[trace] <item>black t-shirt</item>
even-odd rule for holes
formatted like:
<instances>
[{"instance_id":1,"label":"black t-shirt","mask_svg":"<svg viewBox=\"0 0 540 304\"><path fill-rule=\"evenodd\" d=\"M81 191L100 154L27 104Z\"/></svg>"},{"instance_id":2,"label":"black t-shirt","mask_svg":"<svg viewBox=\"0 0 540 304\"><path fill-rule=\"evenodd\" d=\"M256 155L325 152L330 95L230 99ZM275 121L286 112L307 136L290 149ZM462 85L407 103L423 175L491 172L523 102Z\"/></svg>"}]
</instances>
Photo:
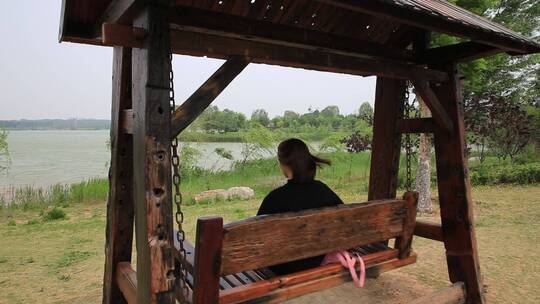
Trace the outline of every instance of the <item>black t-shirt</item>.
<instances>
[{"instance_id":1,"label":"black t-shirt","mask_svg":"<svg viewBox=\"0 0 540 304\"><path fill-rule=\"evenodd\" d=\"M271 214L275 214L287 212L295 212L310 209L334 206L344 203L326 184L316 180L305 183L301 183L289 180L286 184L274 190L267 195L263 201L258 211L257 215ZM308 269L319 266L325 256L317 256L300 260L272 266L268 267L276 274L281 275Z\"/></svg>"}]
</instances>

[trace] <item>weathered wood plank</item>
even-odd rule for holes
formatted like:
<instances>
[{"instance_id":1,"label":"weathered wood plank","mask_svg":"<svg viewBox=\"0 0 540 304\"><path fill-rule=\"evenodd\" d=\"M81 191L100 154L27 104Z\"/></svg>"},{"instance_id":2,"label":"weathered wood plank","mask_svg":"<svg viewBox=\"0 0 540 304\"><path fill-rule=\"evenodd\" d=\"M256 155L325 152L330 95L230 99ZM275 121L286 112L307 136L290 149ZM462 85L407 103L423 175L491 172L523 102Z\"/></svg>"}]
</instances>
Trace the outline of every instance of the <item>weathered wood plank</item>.
<instances>
[{"instance_id":1,"label":"weathered wood plank","mask_svg":"<svg viewBox=\"0 0 540 304\"><path fill-rule=\"evenodd\" d=\"M120 129L122 133L127 134L133 134L133 124L134 116L133 109L127 109L122 111L120 121Z\"/></svg>"},{"instance_id":2,"label":"weathered wood plank","mask_svg":"<svg viewBox=\"0 0 540 304\"><path fill-rule=\"evenodd\" d=\"M133 144L132 137L123 131L123 113L130 110L132 106L131 89L131 49L116 47L113 53L112 115L110 136L111 144L111 160L109 172L109 192L107 206L107 219L105 253L105 268L103 282L103 304L126 303L115 281L115 275L116 265L120 262L130 262L132 253L133 227L134 208L133 203Z\"/></svg>"},{"instance_id":3,"label":"weathered wood plank","mask_svg":"<svg viewBox=\"0 0 540 304\"><path fill-rule=\"evenodd\" d=\"M402 6L395 5L389 2L379 1L334 0L315 0L317 1L347 9L365 14L369 14L405 24L436 32L440 32L452 35L466 38L507 50L521 53L537 52L536 48L527 42L520 43L503 37L494 32L487 32L453 20L444 20L435 15L431 15L413 10Z\"/></svg>"},{"instance_id":4,"label":"weathered wood plank","mask_svg":"<svg viewBox=\"0 0 540 304\"><path fill-rule=\"evenodd\" d=\"M446 81L448 77L447 73L410 64L398 63L390 61L368 59L329 52L324 50L312 50L295 47L278 45L269 43L218 36L201 33L184 31L173 28L171 31L172 49L175 54L195 56L206 56L211 58L226 59L231 56L239 56L247 58L250 62L301 68L323 71L349 74L365 76L370 75L384 76L389 78L410 79L416 78L437 83ZM119 29L123 26L108 26L107 31L118 31L108 35L107 43L111 45L124 45L135 47L139 45L138 38L133 34L133 30Z\"/></svg>"},{"instance_id":5,"label":"weathered wood plank","mask_svg":"<svg viewBox=\"0 0 540 304\"><path fill-rule=\"evenodd\" d=\"M395 237L402 234L407 213L407 202L402 200L386 200L351 204L297 213L288 213L277 215L260 216L226 225L225 232L221 270L221 274L230 274L295 260L324 254L331 251L347 249Z\"/></svg>"},{"instance_id":6,"label":"weathered wood plank","mask_svg":"<svg viewBox=\"0 0 540 304\"><path fill-rule=\"evenodd\" d=\"M414 235L432 240L443 241L443 237L442 228L440 224L428 222L427 221L417 220L416 223L414 230Z\"/></svg>"},{"instance_id":7,"label":"weathered wood plank","mask_svg":"<svg viewBox=\"0 0 540 304\"><path fill-rule=\"evenodd\" d=\"M414 80L413 83L417 94L421 97L424 102L429 108L432 114L433 118L439 127L443 130L450 132L453 127L453 123L451 119L445 109L441 104L437 96L428 82Z\"/></svg>"},{"instance_id":8,"label":"weathered wood plank","mask_svg":"<svg viewBox=\"0 0 540 304\"><path fill-rule=\"evenodd\" d=\"M432 118L414 118L410 119L399 119L396 124L396 132L404 134L405 133L433 133L436 127L434 122Z\"/></svg>"},{"instance_id":9,"label":"weathered wood plank","mask_svg":"<svg viewBox=\"0 0 540 304\"><path fill-rule=\"evenodd\" d=\"M419 193L415 192L406 192L402 198L407 202L407 210L406 219L403 224L403 232L400 236L396 238L395 246L399 251L399 258L404 258L410 255L413 235L413 231L415 226L415 222L417 211L417 206Z\"/></svg>"},{"instance_id":10,"label":"weathered wood plank","mask_svg":"<svg viewBox=\"0 0 540 304\"><path fill-rule=\"evenodd\" d=\"M133 50L133 109L135 117L133 134L134 144L134 171L137 249L137 276L138 282L137 303L174 303L174 266L172 222L171 159L169 85L169 28L166 19L166 9L157 6L149 5L134 19L134 26L142 28L147 32L143 48Z\"/></svg>"},{"instance_id":11,"label":"weathered wood plank","mask_svg":"<svg viewBox=\"0 0 540 304\"><path fill-rule=\"evenodd\" d=\"M133 304L137 304L137 275L131 266L130 262L121 262L116 266L115 277L115 283L119 288L122 294L125 299L124 303ZM113 303L121 303L119 302L110 302Z\"/></svg>"},{"instance_id":12,"label":"weathered wood plank","mask_svg":"<svg viewBox=\"0 0 540 304\"><path fill-rule=\"evenodd\" d=\"M172 116L171 127L171 138L175 137L192 123L243 70L250 63L243 57L233 57L228 60L183 103L175 111Z\"/></svg>"},{"instance_id":13,"label":"weathered wood plank","mask_svg":"<svg viewBox=\"0 0 540 304\"><path fill-rule=\"evenodd\" d=\"M193 304L213 304L218 302L219 298L220 265L222 253L223 237L223 219L218 217L210 217L208 218L200 218L197 222L197 239L195 245L197 249L195 256L194 275L194 293Z\"/></svg>"},{"instance_id":14,"label":"weathered wood plank","mask_svg":"<svg viewBox=\"0 0 540 304\"><path fill-rule=\"evenodd\" d=\"M380 77L377 79L375 103L373 133L370 175L369 185L368 200L396 198L397 178L399 167L400 148L401 142L401 134L395 131L397 127L397 122L402 116L405 97L406 86L405 81L395 80Z\"/></svg>"},{"instance_id":15,"label":"weathered wood plank","mask_svg":"<svg viewBox=\"0 0 540 304\"><path fill-rule=\"evenodd\" d=\"M313 270L302 272L301 275L305 276L311 271L314 273L312 277L306 280L287 280L287 276L283 277L255 283L245 286L223 291L222 290L219 303L221 304L244 303L279 303L306 294L319 291L328 288L342 284L351 280L349 271L344 269L341 265L326 265ZM377 276L384 272L392 270L396 268L411 264L416 261L416 255L414 254L404 259L393 259L374 264L370 262L366 262L366 275L370 277ZM301 273L287 275L290 278ZM323 275L314 276L317 272Z\"/></svg>"},{"instance_id":16,"label":"weathered wood plank","mask_svg":"<svg viewBox=\"0 0 540 304\"><path fill-rule=\"evenodd\" d=\"M94 26L94 37L98 37L103 36L102 29L102 24L106 23L115 24L130 24L133 18L138 14L140 10L144 5L146 1L144 0L112 0L108 6L98 19Z\"/></svg>"},{"instance_id":17,"label":"weathered wood plank","mask_svg":"<svg viewBox=\"0 0 540 304\"><path fill-rule=\"evenodd\" d=\"M467 150L465 134L460 81L455 65L448 65L447 70L454 75L450 82L432 88L454 124L452 131L437 130L434 137L440 209L441 220L450 280L455 283L460 281L465 283L467 291L467 303L484 303L482 278L481 277L474 225L473 206L467 156Z\"/></svg>"},{"instance_id":18,"label":"weathered wood plank","mask_svg":"<svg viewBox=\"0 0 540 304\"><path fill-rule=\"evenodd\" d=\"M451 45L428 49L426 51L422 56L416 57L419 63L435 64L444 62L457 63L470 61L504 52L501 49L488 45L470 41Z\"/></svg>"},{"instance_id":19,"label":"weathered wood plank","mask_svg":"<svg viewBox=\"0 0 540 304\"><path fill-rule=\"evenodd\" d=\"M432 294L422 297L411 302L411 304L464 304L466 300L466 296L465 285L461 282L457 282L451 286L443 289Z\"/></svg>"},{"instance_id":20,"label":"weathered wood plank","mask_svg":"<svg viewBox=\"0 0 540 304\"><path fill-rule=\"evenodd\" d=\"M144 38L146 35L146 31L141 28L124 25L108 23L103 23L102 28L102 33L101 40L104 45L118 46L122 46L134 48L140 48L143 46Z\"/></svg>"},{"instance_id":21,"label":"weathered wood plank","mask_svg":"<svg viewBox=\"0 0 540 304\"><path fill-rule=\"evenodd\" d=\"M239 39L302 48L300 49L321 50L331 53L367 58L373 58L403 62L414 62L413 53L405 49L395 49L369 41L330 34L319 31L276 23L272 23L225 14L184 7L172 11L171 22L176 29L187 31Z\"/></svg>"}]
</instances>

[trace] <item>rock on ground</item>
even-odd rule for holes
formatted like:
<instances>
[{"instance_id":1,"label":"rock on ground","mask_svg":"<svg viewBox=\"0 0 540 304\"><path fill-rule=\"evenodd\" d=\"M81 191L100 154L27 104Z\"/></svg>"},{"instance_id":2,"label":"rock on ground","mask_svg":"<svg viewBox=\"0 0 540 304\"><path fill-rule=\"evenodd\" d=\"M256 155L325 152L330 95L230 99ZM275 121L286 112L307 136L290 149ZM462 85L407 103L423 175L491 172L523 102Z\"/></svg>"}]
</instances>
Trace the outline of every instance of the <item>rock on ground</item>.
<instances>
[{"instance_id":1,"label":"rock on ground","mask_svg":"<svg viewBox=\"0 0 540 304\"><path fill-rule=\"evenodd\" d=\"M247 200L253 198L255 195L254 190L248 187L232 187L226 190L224 189L217 189L205 191L195 195L194 199L198 203L203 201L222 200L238 199Z\"/></svg>"}]
</instances>

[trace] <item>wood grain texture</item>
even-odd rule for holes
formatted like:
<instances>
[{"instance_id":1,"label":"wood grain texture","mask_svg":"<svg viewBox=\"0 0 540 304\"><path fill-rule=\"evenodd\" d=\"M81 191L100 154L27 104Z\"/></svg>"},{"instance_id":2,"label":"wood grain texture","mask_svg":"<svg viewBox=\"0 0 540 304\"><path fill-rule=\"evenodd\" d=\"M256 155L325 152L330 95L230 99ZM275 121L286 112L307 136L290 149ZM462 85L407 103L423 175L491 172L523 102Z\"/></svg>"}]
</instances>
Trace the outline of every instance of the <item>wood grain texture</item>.
<instances>
[{"instance_id":1,"label":"wood grain texture","mask_svg":"<svg viewBox=\"0 0 540 304\"><path fill-rule=\"evenodd\" d=\"M406 218L404 222L403 232L400 236L396 238L395 246L399 251L399 258L404 258L410 255L413 235L413 230L414 230L417 211L417 207L419 195L417 192L413 192L409 191L403 195L403 199L407 202L406 206L407 211Z\"/></svg>"},{"instance_id":2,"label":"wood grain texture","mask_svg":"<svg viewBox=\"0 0 540 304\"><path fill-rule=\"evenodd\" d=\"M194 293L193 304L213 304L219 302L219 291L220 271L224 230L223 229L223 219L218 217L210 217L208 218L199 218L197 222L197 236L196 245L197 250L195 254L194 269Z\"/></svg>"},{"instance_id":3,"label":"wood grain texture","mask_svg":"<svg viewBox=\"0 0 540 304\"><path fill-rule=\"evenodd\" d=\"M109 191L107 205L107 214L105 256L105 267L103 281L103 296L102 300L103 304L126 303L115 280L116 265L120 262L131 262L134 217L133 196L133 143L132 136L123 132L123 113L130 110L132 106L131 87L131 49L116 47L113 54L112 110L110 135L111 143L111 159L109 171Z\"/></svg>"},{"instance_id":4,"label":"wood grain texture","mask_svg":"<svg viewBox=\"0 0 540 304\"><path fill-rule=\"evenodd\" d=\"M401 134L396 131L398 119L402 117L405 95L405 81L391 79L379 77L377 80L375 100L371 164L369 185L368 200L385 199L391 199L396 197L397 181L401 142Z\"/></svg>"},{"instance_id":5,"label":"wood grain texture","mask_svg":"<svg viewBox=\"0 0 540 304\"><path fill-rule=\"evenodd\" d=\"M133 50L133 101L134 123L133 135L134 145L134 167L137 255L137 277L138 281L137 300L138 304L153 303L174 303L174 266L172 216L171 168L170 116L169 93L169 49L170 43L168 25L166 21L166 9L157 6L149 5L135 18L134 26L142 28L147 32L143 48Z\"/></svg>"},{"instance_id":6,"label":"wood grain texture","mask_svg":"<svg viewBox=\"0 0 540 304\"><path fill-rule=\"evenodd\" d=\"M303 274L320 271L319 268L328 268L333 267L336 272L328 272L323 275L303 281L298 280L293 284L288 283L280 284L287 278L276 279L270 280L270 284L267 285L268 289L264 290L259 282L243 287L222 291L219 304L248 303L279 303L306 294L316 292L351 281L350 273L340 265L327 265L311 270L306 270ZM377 276L382 273L417 262L416 261L416 255L415 254L403 259L392 259L377 263L366 263L366 276L371 277ZM291 274L290 277L297 274Z\"/></svg>"},{"instance_id":7,"label":"wood grain texture","mask_svg":"<svg viewBox=\"0 0 540 304\"><path fill-rule=\"evenodd\" d=\"M122 294L125 299L125 303L132 304L137 304L137 275L129 262L121 262L116 266L115 279L115 283L119 288ZM121 303L119 302L110 302L113 303Z\"/></svg>"},{"instance_id":8,"label":"wood grain texture","mask_svg":"<svg viewBox=\"0 0 540 304\"><path fill-rule=\"evenodd\" d=\"M425 54L418 58L418 61L429 64L435 64L443 62L450 63L458 63L465 62L494 55L504 51L492 46L470 41L451 45L428 49Z\"/></svg>"},{"instance_id":9,"label":"wood grain texture","mask_svg":"<svg viewBox=\"0 0 540 304\"><path fill-rule=\"evenodd\" d=\"M256 217L246 220L226 225L223 248L223 256L221 268L221 273L225 275L295 260L324 254L331 251L347 249L392 238L402 234L407 213L407 202L402 200L386 200L351 204L296 213L289 213Z\"/></svg>"},{"instance_id":10,"label":"wood grain texture","mask_svg":"<svg viewBox=\"0 0 540 304\"><path fill-rule=\"evenodd\" d=\"M414 235L432 240L443 241L443 237L442 228L440 224L428 222L427 221L417 220L416 223L414 230Z\"/></svg>"},{"instance_id":11,"label":"wood grain texture","mask_svg":"<svg viewBox=\"0 0 540 304\"><path fill-rule=\"evenodd\" d=\"M466 296L465 285L461 282L457 282L451 286L438 291L434 293L420 298L409 303L412 304L435 304L433 303L442 304L464 304L466 300Z\"/></svg>"},{"instance_id":12,"label":"wood grain texture","mask_svg":"<svg viewBox=\"0 0 540 304\"><path fill-rule=\"evenodd\" d=\"M454 127L451 132L437 130L434 137L441 221L446 252L449 275L451 282L464 282L467 290L467 303L484 303L482 279L480 269L475 230L474 226L473 205L468 165L466 139L465 134L460 81L455 65L450 65L445 67L453 76L451 82L432 88L439 99L446 112L453 121Z\"/></svg>"},{"instance_id":13,"label":"wood grain texture","mask_svg":"<svg viewBox=\"0 0 540 304\"><path fill-rule=\"evenodd\" d=\"M441 129L451 133L453 126L453 122L439 100L439 99L428 82L423 81L419 80L414 80L413 83L417 94L421 97L424 102L429 108L431 112L433 118L436 123Z\"/></svg>"},{"instance_id":14,"label":"wood grain texture","mask_svg":"<svg viewBox=\"0 0 540 304\"><path fill-rule=\"evenodd\" d=\"M244 57L235 56L235 57L230 58L214 73L183 103L175 111L172 116L171 129L171 138L175 137L192 123L220 94L244 69L249 63Z\"/></svg>"}]
</instances>

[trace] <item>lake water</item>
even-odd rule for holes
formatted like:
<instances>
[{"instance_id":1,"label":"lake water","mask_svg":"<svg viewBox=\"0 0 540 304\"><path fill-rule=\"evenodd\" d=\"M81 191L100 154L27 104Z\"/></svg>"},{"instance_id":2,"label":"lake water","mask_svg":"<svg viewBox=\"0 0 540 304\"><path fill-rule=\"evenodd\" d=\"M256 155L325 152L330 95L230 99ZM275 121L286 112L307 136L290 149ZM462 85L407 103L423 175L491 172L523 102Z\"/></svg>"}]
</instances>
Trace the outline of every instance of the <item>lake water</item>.
<instances>
[{"instance_id":1,"label":"lake water","mask_svg":"<svg viewBox=\"0 0 540 304\"><path fill-rule=\"evenodd\" d=\"M8 141L11 158L11 168L6 175L0 175L0 193L11 187L34 186L38 187L59 184L68 184L91 178L99 177L103 178L107 176L108 169L107 165L111 155L106 145L109 134L108 130L85 131L73 130L56 130L38 131L32 130L30 131L9 131ZM238 143L189 143L202 152L198 165L204 168L217 170L230 168L231 162L223 159L214 152L215 148L221 147L229 150L235 159L240 159L242 144Z\"/></svg>"}]
</instances>

